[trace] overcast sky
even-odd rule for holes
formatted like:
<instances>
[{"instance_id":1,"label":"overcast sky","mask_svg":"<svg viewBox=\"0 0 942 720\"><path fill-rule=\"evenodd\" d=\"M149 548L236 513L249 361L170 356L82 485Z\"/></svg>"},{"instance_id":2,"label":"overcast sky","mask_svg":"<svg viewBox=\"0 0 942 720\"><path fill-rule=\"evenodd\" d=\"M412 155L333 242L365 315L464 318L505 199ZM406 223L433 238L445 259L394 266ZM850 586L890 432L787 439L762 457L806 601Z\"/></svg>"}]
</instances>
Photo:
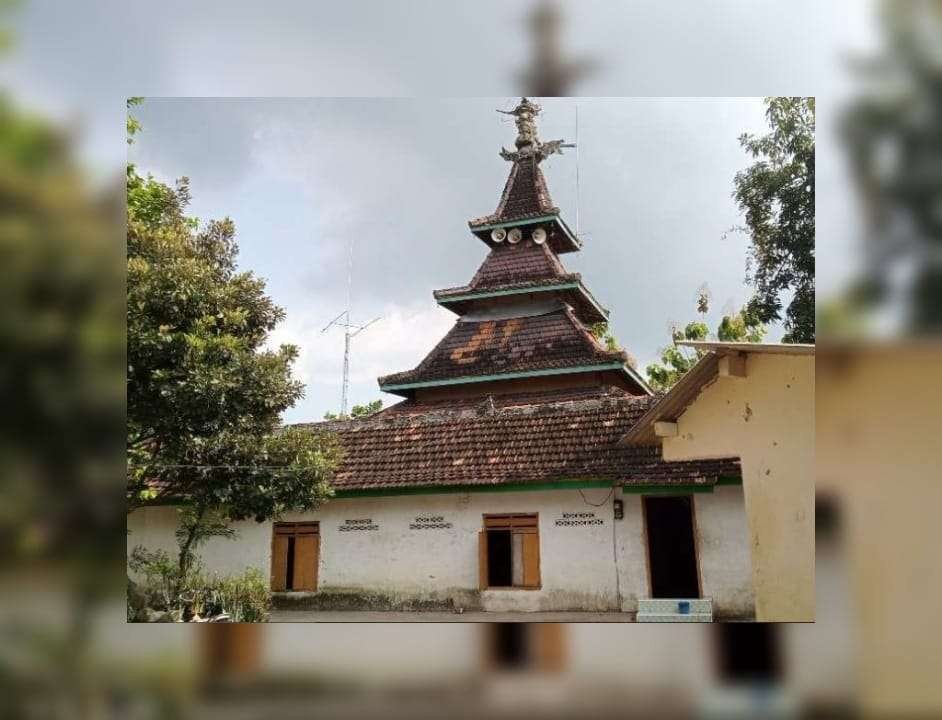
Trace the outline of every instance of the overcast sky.
<instances>
[{"instance_id":1,"label":"overcast sky","mask_svg":"<svg viewBox=\"0 0 942 720\"><path fill-rule=\"evenodd\" d=\"M338 404L341 338L318 335L321 324L345 307L345 247L355 239L356 277L352 306L357 319L385 318L355 342L353 399L359 403L377 397L376 375L413 366L447 328L451 318L433 305L431 289L467 282L486 250L466 232L466 219L493 211L508 168L495 152L513 140L513 129L492 111L519 90L519 71L530 61L531 45L524 20L532 0L481 0L471 3L430 0L212 0L139 3L122 0L28 0L14 16L16 46L0 67L0 80L19 104L71 123L89 164L104 179L120 178L125 157L124 98L135 94L151 98L140 112L146 130L133 150L133 160L165 180L185 173L193 179L194 212L205 219L230 215L238 224L243 266L261 274L290 316L278 336L303 346L300 372L309 384L308 397L288 419L312 419ZM729 196L733 174L748 162L735 141L740 132L763 129L759 101L603 100L580 100L580 228L586 237L585 252L563 259L613 312L613 327L643 365L666 340L668 323L690 318L696 288L706 280L712 288L714 316L745 299L745 239L721 237L739 218ZM689 3L564 1L563 50L569 57L590 57L598 67L572 90L583 96L818 96L817 191L817 277L819 298L840 288L858 261L859 221L835 129L844 100L856 85L846 60L870 54L875 43L873 0ZM575 224L575 154L548 162L549 186L570 223ZM156 100L183 96L412 96L426 100L362 101ZM546 102L542 137L575 138L575 104ZM443 101L439 98L499 95L498 99Z\"/></svg>"},{"instance_id":2,"label":"overcast sky","mask_svg":"<svg viewBox=\"0 0 942 720\"><path fill-rule=\"evenodd\" d=\"M383 318L353 341L350 401L358 404L380 397L375 377L415 366L454 323L455 316L435 305L432 290L467 283L485 256L488 248L467 231L466 220L494 211L510 166L496 152L515 138L514 124L494 110L514 106L511 98L448 100L335 99L251 100L148 99L138 113L144 129L131 149L131 160L163 181L189 175L194 199L190 211L203 221L229 215L237 226L241 266L266 278L271 295L288 313L273 339L301 347L297 372L308 388L304 400L284 418L288 421L314 420L339 406L343 332L320 330L347 305L347 254L353 242L352 314L355 321ZM711 324L746 301L746 236L725 231L742 221L731 195L733 175L750 161L738 144L739 133L765 130L761 99L545 100L539 129L544 139L578 140L578 148L543 164L553 198L572 227L578 222L585 249L562 257L568 269L583 273L586 284L611 313L616 336L644 367L668 341L670 324L695 318L696 290L706 282L713 296Z\"/></svg>"}]
</instances>

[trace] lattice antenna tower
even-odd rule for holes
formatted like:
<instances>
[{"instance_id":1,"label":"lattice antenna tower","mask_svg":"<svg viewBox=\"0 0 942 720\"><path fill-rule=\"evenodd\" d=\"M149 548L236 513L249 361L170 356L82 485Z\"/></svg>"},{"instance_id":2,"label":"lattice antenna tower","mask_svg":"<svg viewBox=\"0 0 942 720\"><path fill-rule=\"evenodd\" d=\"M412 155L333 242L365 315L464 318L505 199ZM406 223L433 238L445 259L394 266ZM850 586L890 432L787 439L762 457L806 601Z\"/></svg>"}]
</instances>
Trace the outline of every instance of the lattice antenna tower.
<instances>
[{"instance_id":1,"label":"lattice antenna tower","mask_svg":"<svg viewBox=\"0 0 942 720\"><path fill-rule=\"evenodd\" d=\"M354 243L352 238L349 245L348 260L348 276L346 309L324 327L321 332L325 333L333 326L344 328L344 354L342 376L342 385L340 411L340 418L347 417L351 339L378 321L382 317L377 317L364 324L352 323L350 310L352 294L353 274L353 257Z\"/></svg>"}]
</instances>

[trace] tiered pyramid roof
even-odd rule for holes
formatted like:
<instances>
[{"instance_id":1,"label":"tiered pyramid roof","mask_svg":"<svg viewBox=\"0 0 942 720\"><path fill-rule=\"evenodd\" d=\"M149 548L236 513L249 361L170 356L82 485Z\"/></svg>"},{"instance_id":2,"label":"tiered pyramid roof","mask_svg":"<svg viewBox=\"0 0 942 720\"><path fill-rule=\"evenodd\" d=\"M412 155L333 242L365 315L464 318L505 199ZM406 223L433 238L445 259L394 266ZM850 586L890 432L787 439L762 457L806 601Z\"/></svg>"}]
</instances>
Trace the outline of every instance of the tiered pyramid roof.
<instances>
[{"instance_id":1,"label":"tiered pyramid roof","mask_svg":"<svg viewBox=\"0 0 942 720\"><path fill-rule=\"evenodd\" d=\"M561 141L540 142L534 121L540 107L524 98L513 111L518 131L514 151L502 150L501 155L513 164L495 213L470 222L473 233L487 242L492 249L468 284L434 292L437 302L460 316L454 327L415 369L378 378L382 390L410 396L418 389L560 375L606 373L610 383L642 395L651 393L642 378L628 365L628 354L603 347L589 329L595 324L607 321L608 313L584 286L580 275L567 272L558 254L579 249L579 244L559 217L559 209L554 205L540 167L541 160L567 146Z\"/></svg>"}]
</instances>

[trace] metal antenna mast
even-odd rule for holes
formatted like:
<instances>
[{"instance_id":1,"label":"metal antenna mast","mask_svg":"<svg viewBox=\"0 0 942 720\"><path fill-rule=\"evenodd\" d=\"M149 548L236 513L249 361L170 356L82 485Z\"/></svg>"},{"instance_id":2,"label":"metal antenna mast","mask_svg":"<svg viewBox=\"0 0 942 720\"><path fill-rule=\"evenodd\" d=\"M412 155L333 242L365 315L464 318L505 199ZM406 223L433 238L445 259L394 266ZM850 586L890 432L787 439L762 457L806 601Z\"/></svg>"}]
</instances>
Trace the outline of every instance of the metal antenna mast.
<instances>
[{"instance_id":1,"label":"metal antenna mast","mask_svg":"<svg viewBox=\"0 0 942 720\"><path fill-rule=\"evenodd\" d=\"M341 400L340 416L345 417L347 412L349 381L350 343L351 339L382 318L377 317L362 325L351 323L349 310L345 310L322 329L322 333L334 326L338 326L344 328L344 345L343 378Z\"/></svg>"},{"instance_id":2,"label":"metal antenna mast","mask_svg":"<svg viewBox=\"0 0 942 720\"><path fill-rule=\"evenodd\" d=\"M575 213L576 235L579 239L581 230L580 223L580 185L579 162L579 149L580 145L579 138L579 108L578 99L575 102L575 124L576 166L575 170L576 174L575 178L576 182L576 204Z\"/></svg>"},{"instance_id":3,"label":"metal antenna mast","mask_svg":"<svg viewBox=\"0 0 942 720\"><path fill-rule=\"evenodd\" d=\"M349 247L348 266L347 309L327 324L321 332L325 332L334 326L342 327L344 331L344 352L342 390L341 397L340 417L346 417L347 413L349 382L350 345L351 339L382 318L377 317L362 325L352 323L350 319L350 313L353 273L353 241L352 238Z\"/></svg>"}]
</instances>

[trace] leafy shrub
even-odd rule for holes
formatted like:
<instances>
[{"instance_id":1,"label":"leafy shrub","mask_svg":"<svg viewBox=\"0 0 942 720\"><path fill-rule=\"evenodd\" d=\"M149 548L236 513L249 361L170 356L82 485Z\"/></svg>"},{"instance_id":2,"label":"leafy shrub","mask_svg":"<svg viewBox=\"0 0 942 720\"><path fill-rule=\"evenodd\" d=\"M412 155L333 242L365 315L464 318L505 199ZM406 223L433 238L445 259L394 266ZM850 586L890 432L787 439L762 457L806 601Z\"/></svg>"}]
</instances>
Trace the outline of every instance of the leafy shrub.
<instances>
[{"instance_id":1,"label":"leafy shrub","mask_svg":"<svg viewBox=\"0 0 942 720\"><path fill-rule=\"evenodd\" d=\"M183 573L165 550L149 551L139 546L132 550L128 563L128 568L138 576L139 582L128 581L128 621L147 621L148 610L167 612L176 620L189 621L196 617L208 618L226 614L231 622L266 622L271 611L271 598L265 578L259 570L252 568L239 575L232 576L206 575L199 557L194 559Z\"/></svg>"},{"instance_id":2,"label":"leafy shrub","mask_svg":"<svg viewBox=\"0 0 942 720\"><path fill-rule=\"evenodd\" d=\"M176 605L175 601L180 594L181 580L179 569L165 550L149 551L141 546L135 546L128 560L128 568L142 579L137 583L129 583L129 618L131 613L132 595L134 595L134 606L143 603L142 613L148 607L160 610L172 610ZM135 618L143 621L146 617Z\"/></svg>"},{"instance_id":3,"label":"leafy shrub","mask_svg":"<svg viewBox=\"0 0 942 720\"><path fill-rule=\"evenodd\" d=\"M241 575L215 579L211 589L212 601L230 617L231 622L267 622L271 607L271 598L266 580L262 573L257 568L250 568Z\"/></svg>"}]
</instances>

